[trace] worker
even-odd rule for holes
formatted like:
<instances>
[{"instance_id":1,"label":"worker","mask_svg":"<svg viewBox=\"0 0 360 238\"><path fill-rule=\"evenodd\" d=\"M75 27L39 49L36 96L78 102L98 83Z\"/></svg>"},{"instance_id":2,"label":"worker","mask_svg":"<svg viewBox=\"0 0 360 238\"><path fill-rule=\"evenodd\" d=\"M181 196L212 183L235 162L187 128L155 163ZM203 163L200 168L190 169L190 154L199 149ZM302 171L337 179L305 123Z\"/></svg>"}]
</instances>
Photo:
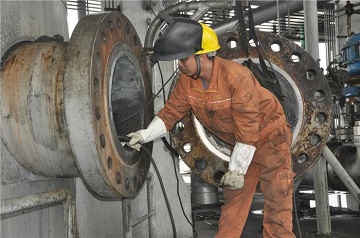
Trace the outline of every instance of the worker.
<instances>
[{"instance_id":1,"label":"worker","mask_svg":"<svg viewBox=\"0 0 360 238\"><path fill-rule=\"evenodd\" d=\"M290 150L292 139L292 134L281 105L275 96L268 90L261 86L248 68L236 62L218 57L216 53L220 48L216 33L208 26L188 18L174 18L163 35L156 40L153 50L152 62L178 60L178 68L182 71L179 80L166 103L147 128L129 134L130 140L127 145L139 150L141 145L163 136L191 110L203 126L220 139L233 146L227 171L223 176L220 182L224 193L224 203L222 207L216 238L237 238L241 236L258 182L264 196L263 237L275 237L288 238L295 237L292 231L292 201L294 172L292 171Z\"/></svg>"}]
</instances>

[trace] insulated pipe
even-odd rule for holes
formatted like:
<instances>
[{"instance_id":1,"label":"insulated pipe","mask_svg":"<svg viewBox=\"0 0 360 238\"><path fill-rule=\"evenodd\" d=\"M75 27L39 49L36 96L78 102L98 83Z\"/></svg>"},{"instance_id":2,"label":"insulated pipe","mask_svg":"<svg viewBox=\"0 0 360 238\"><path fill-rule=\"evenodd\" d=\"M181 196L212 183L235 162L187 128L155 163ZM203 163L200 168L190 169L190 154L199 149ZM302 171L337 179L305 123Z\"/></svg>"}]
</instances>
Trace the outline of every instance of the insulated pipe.
<instances>
[{"instance_id":1,"label":"insulated pipe","mask_svg":"<svg viewBox=\"0 0 360 238\"><path fill-rule=\"evenodd\" d=\"M44 205L50 205L55 203L62 202L64 207L64 221L66 232L65 230L66 237L71 238L77 237L76 214L75 204L74 199L70 191L66 189L61 189L52 191L14 198L6 199L1 201L1 215L8 214L21 211L32 208L38 207Z\"/></svg>"},{"instance_id":2,"label":"insulated pipe","mask_svg":"<svg viewBox=\"0 0 360 238\"><path fill-rule=\"evenodd\" d=\"M276 19L279 15L280 18L289 14L301 11L303 8L303 1L279 1L278 4L276 0L269 3L252 10L254 22L255 25L258 25L268 21ZM233 18L217 23L212 26L216 33L220 35L226 33L226 32L235 30L237 27L238 17L233 17Z\"/></svg>"},{"instance_id":3,"label":"insulated pipe","mask_svg":"<svg viewBox=\"0 0 360 238\"><path fill-rule=\"evenodd\" d=\"M360 190L359 188L348 173L347 172L342 166L338 160L327 146L326 146L322 154L343 183L358 203L359 205L360 203Z\"/></svg>"},{"instance_id":4,"label":"insulated pipe","mask_svg":"<svg viewBox=\"0 0 360 238\"><path fill-rule=\"evenodd\" d=\"M254 22L255 25L259 25L265 22L286 16L289 14L295 13L303 10L303 1L291 0L286 1L279 1L277 4L277 1L273 1L267 4L261 6L257 8L252 10ZM218 34L222 34L226 32L227 28L228 29L236 28L235 27L238 20L235 16L234 18L224 21L214 25L213 27ZM317 0L317 2L326 2L329 0Z\"/></svg>"}]
</instances>

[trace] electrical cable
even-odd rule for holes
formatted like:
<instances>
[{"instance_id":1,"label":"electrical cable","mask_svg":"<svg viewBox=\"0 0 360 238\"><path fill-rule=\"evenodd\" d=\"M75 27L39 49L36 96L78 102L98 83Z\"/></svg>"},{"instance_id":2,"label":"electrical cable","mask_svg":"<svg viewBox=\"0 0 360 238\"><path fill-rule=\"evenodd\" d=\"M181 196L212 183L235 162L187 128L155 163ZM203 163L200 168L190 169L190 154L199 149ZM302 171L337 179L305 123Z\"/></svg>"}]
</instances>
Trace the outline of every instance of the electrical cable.
<instances>
[{"instance_id":1,"label":"electrical cable","mask_svg":"<svg viewBox=\"0 0 360 238\"><path fill-rule=\"evenodd\" d=\"M295 200L296 191L293 196L293 202L295 217L297 227L299 234L299 238L303 238L302 237L299 221L297 211L296 198Z\"/></svg>"},{"instance_id":2,"label":"electrical cable","mask_svg":"<svg viewBox=\"0 0 360 238\"><path fill-rule=\"evenodd\" d=\"M175 158L173 153L171 153L173 162L174 170L175 171L175 175L177 182L177 194L180 204L183 214L187 221L191 226L193 231L193 237L197 237L197 232L196 232L194 224L191 222L190 221L186 214L185 213L184 209L180 195L179 184L179 179L177 175L176 169ZM170 140L170 145L171 143L171 138Z\"/></svg>"},{"instance_id":3,"label":"electrical cable","mask_svg":"<svg viewBox=\"0 0 360 238\"><path fill-rule=\"evenodd\" d=\"M177 238L174 218L172 213L170 205L169 200L166 193L165 187L158 168L150 152L143 146L140 148L146 153L150 160L153 165L154 168L159 180L160 184L164 197L167 209L169 213L171 223L173 231L173 234L174 238ZM129 137L122 136L118 136L118 139L122 142L129 142L131 138Z\"/></svg>"},{"instance_id":4,"label":"electrical cable","mask_svg":"<svg viewBox=\"0 0 360 238\"><path fill-rule=\"evenodd\" d=\"M162 180L160 173L156 164L151 154L146 148L142 146L141 149L147 154L151 161L158 177L165 200L166 205L169 213L170 218L173 231L173 237L176 238L177 236L175 224L173 215L172 214L171 209L167 195L165 189L165 187Z\"/></svg>"},{"instance_id":5,"label":"electrical cable","mask_svg":"<svg viewBox=\"0 0 360 238\"><path fill-rule=\"evenodd\" d=\"M179 156L177 152L171 145L172 144L170 135L169 134L170 142L170 143L167 141L165 137L163 137L161 138L166 147L170 150L172 158L175 174L175 175L177 182L177 194L180 204L183 214L187 221L191 226L193 231L193 236L196 237L197 237L197 233L193 224L194 223L191 223L189 219L185 213L180 195L179 184L179 179L177 175L175 160L174 154L175 155ZM158 67L160 74L162 85L161 89L163 92L163 102L165 106L165 88L162 71L160 66L158 63Z\"/></svg>"}]
</instances>

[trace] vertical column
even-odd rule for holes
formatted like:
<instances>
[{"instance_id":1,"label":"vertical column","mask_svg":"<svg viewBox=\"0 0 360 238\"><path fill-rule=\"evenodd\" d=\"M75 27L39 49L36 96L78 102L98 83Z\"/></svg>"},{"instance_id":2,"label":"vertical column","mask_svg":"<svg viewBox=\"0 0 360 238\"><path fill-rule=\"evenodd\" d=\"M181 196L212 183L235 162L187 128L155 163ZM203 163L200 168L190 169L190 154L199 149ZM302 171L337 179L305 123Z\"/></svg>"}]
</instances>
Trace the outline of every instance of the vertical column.
<instances>
[{"instance_id":1,"label":"vertical column","mask_svg":"<svg viewBox=\"0 0 360 238\"><path fill-rule=\"evenodd\" d=\"M319 159L315 165L314 182L315 197L316 205L317 227L318 234L331 234L331 227L329 206L328 197L328 186L326 165L326 161L321 155ZM304 8L304 18L305 40L305 50L317 61L319 58L319 45L318 32L317 1L313 1L303 0Z\"/></svg>"},{"instance_id":2,"label":"vertical column","mask_svg":"<svg viewBox=\"0 0 360 238\"><path fill-rule=\"evenodd\" d=\"M132 238L132 227L131 208L131 199L127 198L126 198L122 200L122 206L123 224L123 232L124 238Z\"/></svg>"}]
</instances>

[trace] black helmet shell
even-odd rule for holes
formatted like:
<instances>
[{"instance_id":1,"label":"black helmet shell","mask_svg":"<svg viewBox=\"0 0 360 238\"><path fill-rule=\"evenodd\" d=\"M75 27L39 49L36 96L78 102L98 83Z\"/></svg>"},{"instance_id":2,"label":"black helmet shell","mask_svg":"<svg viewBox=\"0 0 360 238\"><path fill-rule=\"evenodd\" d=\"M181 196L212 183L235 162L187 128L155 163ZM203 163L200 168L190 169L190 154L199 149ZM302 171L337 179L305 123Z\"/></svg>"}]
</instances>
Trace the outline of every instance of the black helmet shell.
<instances>
[{"instance_id":1,"label":"black helmet shell","mask_svg":"<svg viewBox=\"0 0 360 238\"><path fill-rule=\"evenodd\" d=\"M174 18L174 23L167 28L163 36L159 37L156 41L154 45L153 52L154 52L150 59L152 62L163 61L169 61L184 58L189 56L193 54L202 49L201 45L202 43L202 27L200 23L191 19L185 18Z\"/></svg>"}]
</instances>

